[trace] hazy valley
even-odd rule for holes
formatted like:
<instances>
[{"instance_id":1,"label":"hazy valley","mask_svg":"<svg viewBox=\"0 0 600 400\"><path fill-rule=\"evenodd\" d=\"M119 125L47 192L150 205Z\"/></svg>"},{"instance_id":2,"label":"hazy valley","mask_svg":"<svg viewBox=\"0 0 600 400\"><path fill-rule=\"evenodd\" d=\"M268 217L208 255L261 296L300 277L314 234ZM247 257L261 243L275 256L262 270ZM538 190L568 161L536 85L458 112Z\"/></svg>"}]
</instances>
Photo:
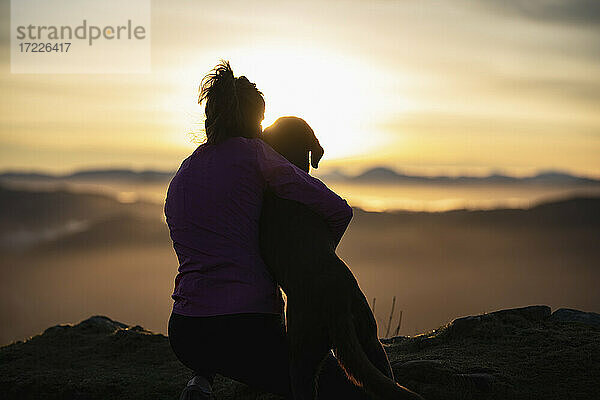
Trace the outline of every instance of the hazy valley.
<instances>
[{"instance_id":1,"label":"hazy valley","mask_svg":"<svg viewBox=\"0 0 600 400\"><path fill-rule=\"evenodd\" d=\"M590 311L600 311L600 295L596 287L600 278L599 259L600 198L581 197L542 204L529 209L459 210L443 212L366 212L356 208L354 218L339 248L339 252L355 274L370 301L375 297L381 337L385 334L392 298L396 295L396 311L392 324L392 333L397 324L398 310L404 312L400 334L411 335L435 328L457 317L496 309L534 304L547 304L553 307L570 307ZM57 322L75 322L93 314L102 314L126 321L136 321L151 330L164 333L171 304L170 296L177 267L160 201L135 201L145 197L137 192L127 199L115 195L117 188L152 187L156 196L165 189L165 178L143 182L114 179L105 194L98 194L98 181L88 177L75 186L67 184L60 190L45 178L46 186L30 183L27 189L16 189L14 180L0 187L0 321L0 343L5 344L34 334Z\"/></svg>"}]
</instances>

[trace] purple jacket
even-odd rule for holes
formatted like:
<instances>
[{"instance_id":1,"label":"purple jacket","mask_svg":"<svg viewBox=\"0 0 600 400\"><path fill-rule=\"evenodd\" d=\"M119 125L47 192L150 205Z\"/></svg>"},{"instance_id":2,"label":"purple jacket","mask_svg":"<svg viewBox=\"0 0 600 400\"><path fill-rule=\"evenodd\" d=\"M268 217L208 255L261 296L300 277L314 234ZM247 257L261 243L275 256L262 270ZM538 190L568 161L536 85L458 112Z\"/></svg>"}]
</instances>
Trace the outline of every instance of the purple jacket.
<instances>
[{"instance_id":1,"label":"purple jacket","mask_svg":"<svg viewBox=\"0 0 600 400\"><path fill-rule=\"evenodd\" d=\"M264 190L270 189L278 196L303 203L324 218L339 242L352 217L352 210L344 200L329 189L319 180L309 175L289 162L261 140L235 137L216 145L202 144L183 162L169 185L164 211L179 264L173 296L175 313L190 316L206 316L239 313L281 313L282 302L279 290L260 255L259 248L259 221Z\"/></svg>"}]
</instances>

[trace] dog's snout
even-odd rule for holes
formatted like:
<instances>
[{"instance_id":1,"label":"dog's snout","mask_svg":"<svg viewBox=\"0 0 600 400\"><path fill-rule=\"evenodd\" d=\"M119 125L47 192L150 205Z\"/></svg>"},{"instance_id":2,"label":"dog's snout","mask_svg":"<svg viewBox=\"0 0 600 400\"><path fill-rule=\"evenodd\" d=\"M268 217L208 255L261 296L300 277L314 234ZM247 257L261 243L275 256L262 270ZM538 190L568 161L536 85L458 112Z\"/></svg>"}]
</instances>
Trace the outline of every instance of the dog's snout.
<instances>
[{"instance_id":1,"label":"dog's snout","mask_svg":"<svg viewBox=\"0 0 600 400\"><path fill-rule=\"evenodd\" d=\"M314 147L310 149L311 153L311 164L313 168L317 169L320 161L324 154L324 150L317 140L315 145Z\"/></svg>"}]
</instances>

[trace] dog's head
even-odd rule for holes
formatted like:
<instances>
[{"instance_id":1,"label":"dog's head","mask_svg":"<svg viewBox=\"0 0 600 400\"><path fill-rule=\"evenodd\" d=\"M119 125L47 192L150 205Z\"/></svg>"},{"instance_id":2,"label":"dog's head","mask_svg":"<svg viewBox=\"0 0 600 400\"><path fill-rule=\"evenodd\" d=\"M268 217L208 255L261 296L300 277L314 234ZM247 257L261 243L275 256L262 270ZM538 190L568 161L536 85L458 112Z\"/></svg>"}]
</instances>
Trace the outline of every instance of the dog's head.
<instances>
[{"instance_id":1,"label":"dog's head","mask_svg":"<svg viewBox=\"0 0 600 400\"><path fill-rule=\"evenodd\" d=\"M310 160L313 168L318 168L318 164L324 153L324 151L314 133L312 129L303 119L295 117L281 117L263 131L262 138L268 144L275 150L296 166L304 171L309 172L309 151L311 155Z\"/></svg>"}]
</instances>

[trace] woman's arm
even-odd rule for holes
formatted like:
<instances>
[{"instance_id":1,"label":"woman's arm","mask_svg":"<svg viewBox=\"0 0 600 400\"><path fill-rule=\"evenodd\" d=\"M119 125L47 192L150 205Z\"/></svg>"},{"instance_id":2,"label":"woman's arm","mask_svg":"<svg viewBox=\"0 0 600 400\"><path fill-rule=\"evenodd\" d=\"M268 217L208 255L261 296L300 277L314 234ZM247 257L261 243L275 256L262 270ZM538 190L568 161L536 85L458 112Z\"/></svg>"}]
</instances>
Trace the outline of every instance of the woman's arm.
<instances>
[{"instance_id":1,"label":"woman's arm","mask_svg":"<svg viewBox=\"0 0 600 400\"><path fill-rule=\"evenodd\" d=\"M302 203L324 218L335 236L335 245L339 243L353 215L352 209L345 200L332 191L322 182L294 165L261 140L257 140L257 157L259 168L268 188L272 190L277 196Z\"/></svg>"}]
</instances>

